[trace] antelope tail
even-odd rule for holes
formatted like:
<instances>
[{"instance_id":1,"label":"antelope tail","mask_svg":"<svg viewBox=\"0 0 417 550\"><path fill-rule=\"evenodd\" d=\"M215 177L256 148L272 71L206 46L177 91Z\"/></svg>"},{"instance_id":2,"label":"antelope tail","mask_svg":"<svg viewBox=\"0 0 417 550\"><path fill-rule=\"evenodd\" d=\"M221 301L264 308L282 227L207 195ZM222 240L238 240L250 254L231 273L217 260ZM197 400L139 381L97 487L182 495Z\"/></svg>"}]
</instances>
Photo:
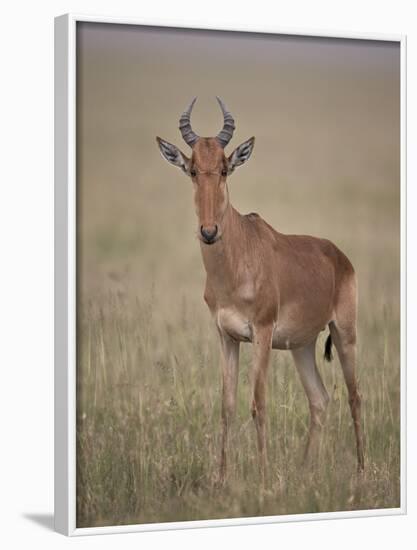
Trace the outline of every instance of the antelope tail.
<instances>
[{"instance_id":1,"label":"antelope tail","mask_svg":"<svg viewBox=\"0 0 417 550\"><path fill-rule=\"evenodd\" d=\"M325 346L324 356L325 360L329 362L333 359L332 348L332 339L330 333L326 341Z\"/></svg>"}]
</instances>

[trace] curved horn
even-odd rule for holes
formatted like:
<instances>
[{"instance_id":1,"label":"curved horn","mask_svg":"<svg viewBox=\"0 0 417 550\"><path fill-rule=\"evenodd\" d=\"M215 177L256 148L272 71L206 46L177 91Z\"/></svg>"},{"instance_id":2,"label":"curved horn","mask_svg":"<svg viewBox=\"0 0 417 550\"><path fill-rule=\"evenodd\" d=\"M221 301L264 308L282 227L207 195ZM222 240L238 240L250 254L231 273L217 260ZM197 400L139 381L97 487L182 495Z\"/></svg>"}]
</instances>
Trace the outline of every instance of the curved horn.
<instances>
[{"instance_id":1,"label":"curved horn","mask_svg":"<svg viewBox=\"0 0 417 550\"><path fill-rule=\"evenodd\" d=\"M200 137L196 134L195 134L191 127L190 118L191 112L197 97L195 97L192 101L188 108L184 111L180 118L179 124L179 128L181 132L183 138L186 143L191 147L192 147Z\"/></svg>"},{"instance_id":2,"label":"curved horn","mask_svg":"<svg viewBox=\"0 0 417 550\"><path fill-rule=\"evenodd\" d=\"M231 114L227 109L225 105L220 98L216 96L216 98L222 110L224 119L224 125L222 130L216 137L219 142L224 149L232 138L235 127L234 119Z\"/></svg>"}]
</instances>

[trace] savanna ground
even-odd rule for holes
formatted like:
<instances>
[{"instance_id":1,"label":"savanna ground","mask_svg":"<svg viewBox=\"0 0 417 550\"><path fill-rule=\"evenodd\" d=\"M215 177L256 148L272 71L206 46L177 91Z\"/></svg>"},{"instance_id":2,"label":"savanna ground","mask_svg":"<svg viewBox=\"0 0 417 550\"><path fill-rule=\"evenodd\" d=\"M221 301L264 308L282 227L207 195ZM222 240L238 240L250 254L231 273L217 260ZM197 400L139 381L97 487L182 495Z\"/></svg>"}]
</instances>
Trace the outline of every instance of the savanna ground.
<instances>
[{"instance_id":1,"label":"savanna ground","mask_svg":"<svg viewBox=\"0 0 417 550\"><path fill-rule=\"evenodd\" d=\"M131 28L84 25L79 34L78 105L78 201L77 526L90 526L399 507L400 501L400 319L399 54L394 46L284 38L276 46L258 37L246 47L247 38L219 38L214 47L210 38L169 33L163 38L155 31L143 35ZM319 339L316 358L331 399L318 465L306 472L300 465L309 421L307 402L289 352L273 352L268 378L268 470L266 491L259 486L255 430L250 414L251 346L242 344L237 414L232 437L228 484L217 486L220 442L221 383L217 334L202 298L205 278L196 236L191 186L185 176L161 159L154 138L158 134L188 151L177 130L179 114L193 94L201 96L192 120L195 130L203 135L216 134L222 123L214 95L221 95L236 118L238 128L229 150L253 134L257 139L252 159L229 179L232 202L241 212L256 211L280 232L312 234L332 239L349 257L357 270L359 283L358 370L363 401L363 422L366 441L366 470L357 476L354 438L346 392L338 360L325 364L322 358L325 333ZM228 54L216 56L216 48ZM175 61L187 57L187 65Z\"/></svg>"}]
</instances>

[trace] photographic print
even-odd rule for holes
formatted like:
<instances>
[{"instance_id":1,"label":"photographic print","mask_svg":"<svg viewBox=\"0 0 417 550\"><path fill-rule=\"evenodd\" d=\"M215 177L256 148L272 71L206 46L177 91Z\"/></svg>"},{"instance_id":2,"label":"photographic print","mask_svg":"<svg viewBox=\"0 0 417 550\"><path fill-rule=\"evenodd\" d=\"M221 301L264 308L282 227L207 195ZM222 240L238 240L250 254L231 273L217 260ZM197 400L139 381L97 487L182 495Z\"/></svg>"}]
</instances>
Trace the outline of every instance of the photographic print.
<instances>
[{"instance_id":1,"label":"photographic print","mask_svg":"<svg viewBox=\"0 0 417 550\"><path fill-rule=\"evenodd\" d=\"M76 76L75 99L76 133L76 528L244 518L390 509L401 506L401 327L400 42L394 41L178 28L80 21L76 23Z\"/></svg>"}]
</instances>

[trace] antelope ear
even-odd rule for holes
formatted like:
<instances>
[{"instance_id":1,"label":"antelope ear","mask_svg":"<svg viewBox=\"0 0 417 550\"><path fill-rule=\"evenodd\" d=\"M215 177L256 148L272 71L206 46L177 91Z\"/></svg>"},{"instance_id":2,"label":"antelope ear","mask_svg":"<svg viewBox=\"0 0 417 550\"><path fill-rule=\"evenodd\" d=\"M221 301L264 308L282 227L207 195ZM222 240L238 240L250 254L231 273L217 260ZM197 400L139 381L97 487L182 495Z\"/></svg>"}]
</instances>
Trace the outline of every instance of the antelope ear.
<instances>
[{"instance_id":1,"label":"antelope ear","mask_svg":"<svg viewBox=\"0 0 417 550\"><path fill-rule=\"evenodd\" d=\"M236 167L241 165L245 163L250 157L254 147L255 137L251 137L251 138L244 142L236 148L230 156L228 160L229 161L228 170L229 174L233 172Z\"/></svg>"},{"instance_id":2,"label":"antelope ear","mask_svg":"<svg viewBox=\"0 0 417 550\"><path fill-rule=\"evenodd\" d=\"M161 153L164 158L169 162L174 165L181 168L185 173L188 173L189 167L190 159L183 154L176 146L164 140L159 137L156 137L157 142Z\"/></svg>"}]
</instances>

